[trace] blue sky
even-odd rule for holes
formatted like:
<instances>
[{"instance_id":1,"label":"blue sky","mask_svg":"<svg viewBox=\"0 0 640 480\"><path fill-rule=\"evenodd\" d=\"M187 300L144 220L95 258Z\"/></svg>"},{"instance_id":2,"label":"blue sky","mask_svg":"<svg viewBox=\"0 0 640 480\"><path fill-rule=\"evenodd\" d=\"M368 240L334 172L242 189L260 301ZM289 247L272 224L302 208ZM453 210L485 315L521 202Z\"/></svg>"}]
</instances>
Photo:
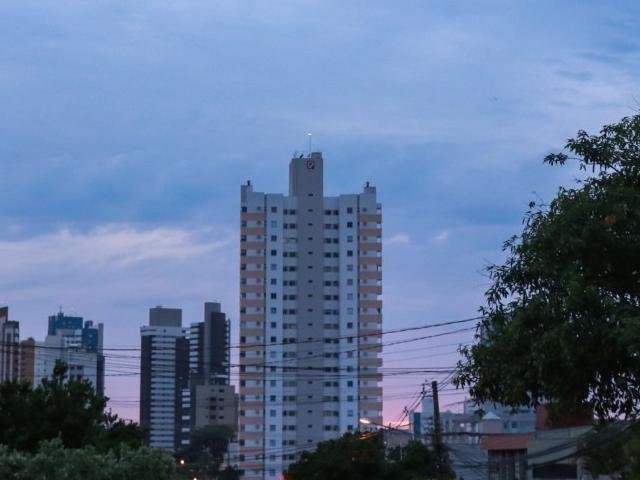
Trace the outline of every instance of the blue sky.
<instances>
[{"instance_id":1,"label":"blue sky","mask_svg":"<svg viewBox=\"0 0 640 480\"><path fill-rule=\"evenodd\" d=\"M23 336L44 337L47 317L61 305L66 310L105 323L107 346L138 345L138 327L146 321L148 307L159 304L184 308L186 322L200 320L202 301L218 299L237 321L237 264L239 185L250 178L261 191L286 191L288 158L306 148L307 132L313 132L314 147L324 152L327 193L357 192L367 179L377 186L384 206L385 329L474 316L488 282L481 269L502 258L501 242L520 229L522 215L530 198L550 199L558 185L572 181L575 170L542 165L542 157L580 129L593 130L634 112L640 97L640 5L633 1L477 1L195 1L119 1L99 2L27 0L0 3L0 303L10 304L13 319L21 321ZM455 347L438 346L471 338L463 334L418 344L428 356L422 362L395 354L385 360L389 367L407 364L453 365ZM124 416L136 417L137 377L109 377L106 388ZM388 380L389 395L410 396L422 379ZM407 400L388 401L387 417L394 417Z\"/></svg>"}]
</instances>

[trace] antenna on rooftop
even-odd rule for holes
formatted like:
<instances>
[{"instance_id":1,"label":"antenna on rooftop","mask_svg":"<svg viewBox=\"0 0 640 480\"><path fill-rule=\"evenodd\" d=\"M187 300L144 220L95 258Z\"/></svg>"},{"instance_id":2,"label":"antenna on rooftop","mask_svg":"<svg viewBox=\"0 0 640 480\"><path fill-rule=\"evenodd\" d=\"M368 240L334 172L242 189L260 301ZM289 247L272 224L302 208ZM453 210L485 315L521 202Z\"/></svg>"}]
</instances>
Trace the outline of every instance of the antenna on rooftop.
<instances>
[{"instance_id":1,"label":"antenna on rooftop","mask_svg":"<svg viewBox=\"0 0 640 480\"><path fill-rule=\"evenodd\" d=\"M309 151L308 149L309 155L309 157L311 157L312 147L312 133L308 133L307 135L308 137Z\"/></svg>"}]
</instances>

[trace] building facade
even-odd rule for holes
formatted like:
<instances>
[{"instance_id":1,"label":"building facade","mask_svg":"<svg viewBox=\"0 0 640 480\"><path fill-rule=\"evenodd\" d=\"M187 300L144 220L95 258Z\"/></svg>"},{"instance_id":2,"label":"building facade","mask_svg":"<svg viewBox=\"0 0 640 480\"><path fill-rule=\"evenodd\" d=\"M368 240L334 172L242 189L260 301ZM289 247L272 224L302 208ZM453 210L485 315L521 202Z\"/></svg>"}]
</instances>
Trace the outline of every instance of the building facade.
<instances>
[{"instance_id":1,"label":"building facade","mask_svg":"<svg viewBox=\"0 0 640 480\"><path fill-rule=\"evenodd\" d=\"M0 308L0 382L17 380L19 375L19 322L9 320L9 309L6 305Z\"/></svg>"},{"instance_id":2,"label":"building facade","mask_svg":"<svg viewBox=\"0 0 640 480\"><path fill-rule=\"evenodd\" d=\"M34 380L38 384L41 380L41 375L50 375L53 370L50 366L54 364L56 359L64 360L69 364L70 374L76 377L90 378L98 394L104 395L105 358L103 352L104 325L100 322L96 325L90 320L84 321L83 317L68 316L61 311L54 315L49 316L47 336L44 343L36 345L35 359ZM95 362L95 365L91 365L87 362ZM92 372L84 375L83 372Z\"/></svg>"},{"instance_id":3,"label":"building facade","mask_svg":"<svg viewBox=\"0 0 640 480\"><path fill-rule=\"evenodd\" d=\"M191 407L191 431L208 426L227 426L235 432L237 428L237 396L234 388L230 383L230 365L229 361L230 335L230 323L218 302L205 302L204 307L204 318L202 322L192 323L190 327L189 342L190 349L189 356Z\"/></svg>"},{"instance_id":4,"label":"building facade","mask_svg":"<svg viewBox=\"0 0 640 480\"><path fill-rule=\"evenodd\" d=\"M362 193L324 197L322 154L312 153L306 157L293 158L289 165L289 195L255 192L249 181L241 188L240 290L240 359L239 464L245 479L276 479L304 449L313 449L317 443L358 429L359 418L366 418L375 423L382 423L381 352L382 304L381 207L377 200L375 187L367 183Z\"/></svg>"},{"instance_id":5,"label":"building facade","mask_svg":"<svg viewBox=\"0 0 640 480\"><path fill-rule=\"evenodd\" d=\"M149 446L175 452L189 444L190 419L189 354L188 328L182 328L182 310L173 308L154 307L149 310L149 325L141 327L141 365L140 388L140 425L144 429Z\"/></svg>"}]
</instances>

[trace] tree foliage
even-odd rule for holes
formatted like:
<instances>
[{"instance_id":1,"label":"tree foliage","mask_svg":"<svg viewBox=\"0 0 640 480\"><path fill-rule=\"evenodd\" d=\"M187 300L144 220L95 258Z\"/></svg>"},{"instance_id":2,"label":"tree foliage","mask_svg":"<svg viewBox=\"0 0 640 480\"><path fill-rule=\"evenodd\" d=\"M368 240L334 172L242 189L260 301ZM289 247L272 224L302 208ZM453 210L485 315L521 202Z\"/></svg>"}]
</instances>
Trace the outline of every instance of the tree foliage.
<instances>
[{"instance_id":1,"label":"tree foliage","mask_svg":"<svg viewBox=\"0 0 640 480\"><path fill-rule=\"evenodd\" d=\"M628 480L634 480L640 478L640 424L617 422L607 425L599 425L587 438L581 449L585 455L587 468L594 477L602 475L613 479Z\"/></svg>"},{"instance_id":2,"label":"tree foliage","mask_svg":"<svg viewBox=\"0 0 640 480\"><path fill-rule=\"evenodd\" d=\"M124 446L108 452L100 452L92 446L75 449L65 448L61 440L57 439L42 443L36 452L18 452L0 445L0 477L4 480L174 480L174 466L173 459L157 450L144 447L133 449Z\"/></svg>"},{"instance_id":3,"label":"tree foliage","mask_svg":"<svg viewBox=\"0 0 640 480\"><path fill-rule=\"evenodd\" d=\"M575 160L584 177L572 188L560 188L550 205L530 204L521 234L510 239L503 245L508 257L503 264L489 267L488 272L492 283L486 294L486 304L481 310L484 316L479 327L476 345L461 349L464 357L455 381L458 386L469 386L472 394L478 401L496 401L511 405L535 405L544 400L549 400L559 409L588 405L602 419L620 416L637 417L640 409L640 117L635 115L603 128L597 136L581 131L567 143L565 152L547 155L544 162L556 166Z\"/></svg>"},{"instance_id":4,"label":"tree foliage","mask_svg":"<svg viewBox=\"0 0 640 480\"><path fill-rule=\"evenodd\" d=\"M227 426L219 425L221 426L208 426L197 429L192 432L190 436L190 442L187 447L176 453L176 458L178 461L183 460L184 464L179 470L188 478L212 477L218 474L230 441L233 436L233 430ZM233 472L227 472L226 475L232 475Z\"/></svg>"},{"instance_id":5,"label":"tree foliage","mask_svg":"<svg viewBox=\"0 0 640 480\"><path fill-rule=\"evenodd\" d=\"M299 460L291 465L285 473L285 480L341 480L347 478L351 480L415 480L431 478L453 478L447 462L443 462L439 471L435 453L418 441L409 442L405 447L397 447L386 452L382 434L354 434L348 433L338 439L319 443L314 452L303 452Z\"/></svg>"},{"instance_id":6,"label":"tree foliage","mask_svg":"<svg viewBox=\"0 0 640 480\"><path fill-rule=\"evenodd\" d=\"M126 422L109 412L105 411L107 398L97 395L89 381L66 381L67 367L63 362L56 364L52 378L44 380L36 389L27 383L7 382L0 384L0 444L15 450L31 452L35 452L42 441L59 438L66 448L78 448L91 445L102 451L114 449L124 445L134 448L142 445L143 433L135 423Z\"/></svg>"}]
</instances>

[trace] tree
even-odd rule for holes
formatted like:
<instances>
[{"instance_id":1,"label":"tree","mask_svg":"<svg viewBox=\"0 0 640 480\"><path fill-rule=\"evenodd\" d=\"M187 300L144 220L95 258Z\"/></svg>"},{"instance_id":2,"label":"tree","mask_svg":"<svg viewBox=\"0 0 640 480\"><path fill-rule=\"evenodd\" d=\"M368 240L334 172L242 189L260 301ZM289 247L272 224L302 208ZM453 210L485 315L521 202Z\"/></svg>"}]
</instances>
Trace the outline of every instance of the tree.
<instances>
[{"instance_id":1,"label":"tree","mask_svg":"<svg viewBox=\"0 0 640 480\"><path fill-rule=\"evenodd\" d=\"M36 452L15 452L4 446L0 446L0 477L4 480L167 480L174 480L174 467L172 458L159 451L144 447L133 449L123 446L116 451L100 452L91 446L77 449L65 448L61 439L43 442Z\"/></svg>"},{"instance_id":2,"label":"tree","mask_svg":"<svg viewBox=\"0 0 640 480\"><path fill-rule=\"evenodd\" d=\"M180 470L190 478L202 476L213 477L219 473L219 469L223 462L229 443L233 436L233 431L230 427L221 425L222 426L210 426L202 427L193 431L190 436L190 443L186 448L176 453L176 458L178 461L182 460L186 463ZM227 472L228 476L232 472Z\"/></svg>"},{"instance_id":3,"label":"tree","mask_svg":"<svg viewBox=\"0 0 640 480\"><path fill-rule=\"evenodd\" d=\"M303 452L299 460L291 465L285 473L285 480L335 480L348 478L352 480L414 480L432 478L454 478L447 463L443 463L442 468L438 472L436 460L436 454L418 441L409 442L406 447L396 447L387 454L382 434L366 433L368 434L348 433L337 439L319 443L314 452Z\"/></svg>"},{"instance_id":4,"label":"tree","mask_svg":"<svg viewBox=\"0 0 640 480\"><path fill-rule=\"evenodd\" d=\"M598 425L587 437L581 449L584 453L588 470L596 478L601 475L615 479L630 480L640 478L640 424L617 422L605 425Z\"/></svg>"},{"instance_id":5,"label":"tree","mask_svg":"<svg viewBox=\"0 0 640 480\"><path fill-rule=\"evenodd\" d=\"M36 389L25 383L7 382L0 384L0 443L16 450L34 452L42 441L59 438L65 447L76 448L91 445L103 451L119 448L123 443L132 448L141 447L143 438L142 432L136 424L123 421L113 414L105 411L107 398L96 394L89 380L79 380L66 381L68 366L62 362L57 362L52 377L44 380Z\"/></svg>"},{"instance_id":6,"label":"tree","mask_svg":"<svg viewBox=\"0 0 640 480\"><path fill-rule=\"evenodd\" d=\"M512 405L535 405L544 400L550 400L557 411L587 406L601 419L623 416L629 418L637 418L640 408L640 116L633 116L602 128L597 136L581 131L566 144L566 152L547 155L545 162L551 165L561 165L574 160L585 176L572 188L560 188L550 205L530 204L521 234L510 239L503 245L508 257L503 264L489 267L488 272L492 283L486 294L486 305L480 309L484 317L479 326L476 345L460 349L464 357L454 381L458 387L469 387L473 397L480 401L494 401Z\"/></svg>"}]
</instances>

